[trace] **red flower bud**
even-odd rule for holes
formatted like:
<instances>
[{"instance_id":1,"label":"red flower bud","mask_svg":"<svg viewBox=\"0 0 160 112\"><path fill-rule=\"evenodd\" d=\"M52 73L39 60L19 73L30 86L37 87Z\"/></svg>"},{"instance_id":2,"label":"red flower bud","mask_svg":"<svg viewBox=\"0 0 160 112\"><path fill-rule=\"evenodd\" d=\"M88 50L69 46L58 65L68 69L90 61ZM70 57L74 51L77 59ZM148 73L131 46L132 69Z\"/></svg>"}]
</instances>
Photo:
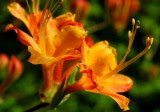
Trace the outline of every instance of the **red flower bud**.
<instances>
[{"instance_id":1,"label":"red flower bud","mask_svg":"<svg viewBox=\"0 0 160 112\"><path fill-rule=\"evenodd\" d=\"M76 20L80 22L81 21L85 18L88 13L90 8L89 9L90 5L89 2L86 0L73 0L70 2L70 6L72 13L76 13Z\"/></svg>"},{"instance_id":2,"label":"red flower bud","mask_svg":"<svg viewBox=\"0 0 160 112\"><path fill-rule=\"evenodd\" d=\"M19 77L22 73L23 69L23 65L15 56L11 56L11 59L9 63L8 70L8 77L12 78L12 80L16 80L18 77L19 79Z\"/></svg>"},{"instance_id":3,"label":"red flower bud","mask_svg":"<svg viewBox=\"0 0 160 112\"><path fill-rule=\"evenodd\" d=\"M22 64L15 56L11 56L11 59L8 66L8 73L6 78L0 86L0 95L2 95L5 91L15 80L19 78L19 77L22 73L23 69L23 65Z\"/></svg>"},{"instance_id":4,"label":"red flower bud","mask_svg":"<svg viewBox=\"0 0 160 112\"><path fill-rule=\"evenodd\" d=\"M0 55L0 72L2 70L8 65L9 59L7 55L3 53L3 54Z\"/></svg>"}]
</instances>

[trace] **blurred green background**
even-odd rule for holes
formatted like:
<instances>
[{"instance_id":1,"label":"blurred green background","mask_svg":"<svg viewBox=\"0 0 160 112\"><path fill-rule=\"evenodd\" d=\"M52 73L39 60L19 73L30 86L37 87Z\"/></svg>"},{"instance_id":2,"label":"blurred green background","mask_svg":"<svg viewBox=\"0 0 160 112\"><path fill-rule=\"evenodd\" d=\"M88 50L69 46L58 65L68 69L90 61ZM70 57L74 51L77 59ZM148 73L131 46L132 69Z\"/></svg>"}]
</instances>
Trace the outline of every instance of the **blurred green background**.
<instances>
[{"instance_id":1,"label":"blurred green background","mask_svg":"<svg viewBox=\"0 0 160 112\"><path fill-rule=\"evenodd\" d=\"M127 48L128 42L128 32L131 28L131 18L133 17L137 20L140 20L140 24L141 28L138 31L130 53L127 59L128 60L135 56L145 48L145 40L148 35L154 37L154 42L152 47L150 51L144 56L122 71L120 73L124 74L132 78L134 82L134 87L124 94L126 96L131 100L129 105L130 109L129 112L160 112L160 51L160 45L159 41L160 33L160 0L141 0L140 3L141 3L140 10L136 14L131 17L126 28L121 32L116 33L111 23L104 28L92 33L89 32L88 35L93 37L95 43L102 40L108 40L111 46L117 48L118 60L119 62L123 57ZM0 100L0 112L21 112L36 105L40 103L39 98L39 89L42 83L42 73L40 65L33 65L26 61L30 55L27 50L27 47L21 44L17 38L17 34L13 31L4 32L5 28L7 24L11 23L15 25L19 28L28 33L28 31L24 24L20 21L12 16L7 9L7 5L11 2L16 1L20 3L23 7L27 8L25 0L0 0L0 53L5 53L10 56L13 54L17 56L24 64L24 71L21 77L14 83L8 89ZM114 100L108 97L103 95L85 92L78 92L70 95L67 101L58 106L54 112L120 112L122 111ZM104 5L104 0L89 0L91 7L90 11L84 22L85 24L85 28L89 29L93 26L99 23L106 21L109 17L108 11ZM65 12L69 10L63 7L63 5L55 12L54 17ZM4 70L0 76L0 83L4 80L6 71ZM43 109L36 112L44 111Z\"/></svg>"}]
</instances>

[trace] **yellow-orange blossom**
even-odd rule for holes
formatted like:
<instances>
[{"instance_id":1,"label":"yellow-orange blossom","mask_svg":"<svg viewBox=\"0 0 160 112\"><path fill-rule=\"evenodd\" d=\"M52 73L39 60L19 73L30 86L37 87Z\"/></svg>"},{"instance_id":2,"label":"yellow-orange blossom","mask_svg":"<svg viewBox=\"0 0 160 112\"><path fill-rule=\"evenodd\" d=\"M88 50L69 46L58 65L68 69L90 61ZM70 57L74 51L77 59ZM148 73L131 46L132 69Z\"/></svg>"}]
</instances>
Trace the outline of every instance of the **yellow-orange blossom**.
<instances>
[{"instance_id":1,"label":"yellow-orange blossom","mask_svg":"<svg viewBox=\"0 0 160 112\"><path fill-rule=\"evenodd\" d=\"M116 93L120 93L128 91L132 86L133 88L133 83L131 79L128 77L124 75L117 73L132 63L146 53L150 48L153 41L153 38L151 38L147 37L146 42L146 48L140 53L137 56L125 63L124 62L127 56L130 51L136 32L137 28L139 28L140 27L136 24L134 19L132 19L133 28L132 32L130 31L128 32L129 42L128 48L124 57L121 62L117 65L116 53L116 49L110 46L109 45L108 41L102 41L97 43L90 48L89 48L84 39L82 39L82 51L83 57L82 62L77 65L80 69L80 73L84 73L83 74L79 81L67 87L66 86L67 92L68 93L70 93L78 91L86 91L103 94L107 95L113 98L124 111L129 110L128 103L129 105L129 99L122 95Z\"/></svg>"},{"instance_id":2,"label":"yellow-orange blossom","mask_svg":"<svg viewBox=\"0 0 160 112\"><path fill-rule=\"evenodd\" d=\"M43 81L42 91L46 92L47 90L47 94L51 91L53 83L53 73L52 75L53 68L56 63L61 60L75 59L80 58L80 52L75 48L79 48L81 43L81 37L85 38L86 32L84 29L82 24L75 22L75 15L69 12L53 19L51 15L55 11L57 7L56 6L58 3L53 6L49 6L49 0L47 1L43 11L39 11L39 0L33 0L32 9L33 9L33 13L30 12L30 15L25 11L23 7L21 7L19 3L14 2L9 5L8 8L12 15L19 19L26 25L30 32L32 36L32 37L27 34L16 27L10 24L7 26L6 30L14 29L18 35L19 40L25 45L28 46L28 49L31 54L31 56L29 60L27 60L33 64L42 64L43 74ZM47 95L42 95L46 97ZM49 7L49 9L46 8Z\"/></svg>"}]
</instances>

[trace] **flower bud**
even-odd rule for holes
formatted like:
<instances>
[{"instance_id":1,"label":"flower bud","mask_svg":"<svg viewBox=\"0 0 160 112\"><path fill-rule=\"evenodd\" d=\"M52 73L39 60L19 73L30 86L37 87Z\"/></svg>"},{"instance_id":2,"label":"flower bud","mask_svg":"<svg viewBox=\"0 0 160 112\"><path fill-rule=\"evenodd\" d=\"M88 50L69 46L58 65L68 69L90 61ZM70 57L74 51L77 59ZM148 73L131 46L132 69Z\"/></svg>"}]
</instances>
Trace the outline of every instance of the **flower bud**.
<instances>
[{"instance_id":1,"label":"flower bud","mask_svg":"<svg viewBox=\"0 0 160 112\"><path fill-rule=\"evenodd\" d=\"M2 70L8 65L9 59L7 55L3 53L3 54L0 55L0 72Z\"/></svg>"},{"instance_id":2,"label":"flower bud","mask_svg":"<svg viewBox=\"0 0 160 112\"><path fill-rule=\"evenodd\" d=\"M70 2L70 6L72 13L75 13L76 15L76 20L79 22L83 20L86 16L88 14L90 7L89 9L90 5L89 2L86 0L73 0Z\"/></svg>"},{"instance_id":3,"label":"flower bud","mask_svg":"<svg viewBox=\"0 0 160 112\"><path fill-rule=\"evenodd\" d=\"M23 69L23 65L22 64L15 56L11 56L11 60L9 62L8 69L8 73L6 78L2 83L0 86L0 95L2 95L5 91L15 80L19 78L19 77L22 73Z\"/></svg>"},{"instance_id":4,"label":"flower bud","mask_svg":"<svg viewBox=\"0 0 160 112\"><path fill-rule=\"evenodd\" d=\"M18 77L22 74L23 68L23 64L19 61L21 60L18 60L15 56L11 56L11 59L9 63L8 70L8 77L11 78L13 79L11 80L16 80L18 78L20 78Z\"/></svg>"}]
</instances>

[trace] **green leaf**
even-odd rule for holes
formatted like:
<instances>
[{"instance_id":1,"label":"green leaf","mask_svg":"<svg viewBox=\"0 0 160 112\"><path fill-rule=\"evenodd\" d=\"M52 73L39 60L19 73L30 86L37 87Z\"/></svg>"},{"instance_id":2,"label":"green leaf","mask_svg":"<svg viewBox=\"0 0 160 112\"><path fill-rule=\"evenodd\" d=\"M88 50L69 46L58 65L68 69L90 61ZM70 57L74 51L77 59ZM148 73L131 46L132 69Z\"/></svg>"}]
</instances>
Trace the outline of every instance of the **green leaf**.
<instances>
[{"instance_id":1,"label":"green leaf","mask_svg":"<svg viewBox=\"0 0 160 112\"><path fill-rule=\"evenodd\" d=\"M67 88L64 92L63 89L65 83L65 79L64 79L57 92L52 100L50 107L52 109L53 109L59 104L66 94Z\"/></svg>"}]
</instances>

